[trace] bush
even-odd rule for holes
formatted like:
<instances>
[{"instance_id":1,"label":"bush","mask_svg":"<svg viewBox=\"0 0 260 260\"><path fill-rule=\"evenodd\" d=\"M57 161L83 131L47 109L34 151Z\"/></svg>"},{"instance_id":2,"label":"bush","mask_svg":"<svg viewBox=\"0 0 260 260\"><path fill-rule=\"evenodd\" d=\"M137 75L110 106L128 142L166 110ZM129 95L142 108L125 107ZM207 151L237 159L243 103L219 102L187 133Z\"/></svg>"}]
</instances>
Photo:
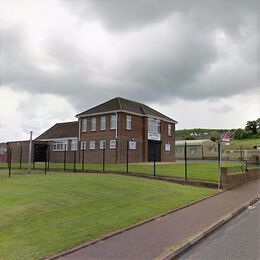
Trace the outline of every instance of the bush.
<instances>
[{"instance_id":1,"label":"bush","mask_svg":"<svg viewBox=\"0 0 260 260\"><path fill-rule=\"evenodd\" d=\"M234 135L234 139L241 139L249 137L248 136L247 132L244 130L240 128L236 130L235 129Z\"/></svg>"}]
</instances>

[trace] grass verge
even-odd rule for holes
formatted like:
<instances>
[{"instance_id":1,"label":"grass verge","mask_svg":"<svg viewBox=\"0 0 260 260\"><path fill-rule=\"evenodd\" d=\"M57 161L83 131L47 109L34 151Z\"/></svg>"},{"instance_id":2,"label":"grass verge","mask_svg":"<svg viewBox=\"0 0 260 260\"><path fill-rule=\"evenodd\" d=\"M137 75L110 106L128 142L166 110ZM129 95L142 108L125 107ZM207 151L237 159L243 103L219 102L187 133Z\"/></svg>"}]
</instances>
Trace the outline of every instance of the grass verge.
<instances>
[{"instance_id":1,"label":"grass verge","mask_svg":"<svg viewBox=\"0 0 260 260\"><path fill-rule=\"evenodd\" d=\"M6 178L0 178L0 259L36 259L53 254L104 234L130 225L155 215L184 205L198 199L211 195L217 191L210 189L200 188L144 179L123 176L104 174L88 174L53 173L46 175L41 174L14 176L10 179ZM6 175L7 171L1 171L1 175Z\"/></svg>"}]
</instances>

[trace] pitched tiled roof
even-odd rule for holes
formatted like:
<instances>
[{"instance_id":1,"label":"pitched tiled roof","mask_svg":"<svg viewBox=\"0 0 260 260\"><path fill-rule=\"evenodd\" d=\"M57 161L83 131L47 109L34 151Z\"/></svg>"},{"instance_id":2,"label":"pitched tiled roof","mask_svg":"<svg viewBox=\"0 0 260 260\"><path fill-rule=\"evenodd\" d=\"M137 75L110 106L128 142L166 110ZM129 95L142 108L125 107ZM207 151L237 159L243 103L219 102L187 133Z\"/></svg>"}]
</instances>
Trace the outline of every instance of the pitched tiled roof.
<instances>
[{"instance_id":1,"label":"pitched tiled roof","mask_svg":"<svg viewBox=\"0 0 260 260\"><path fill-rule=\"evenodd\" d=\"M110 100L97 106L87 110L81 113L76 115L76 117L86 116L108 112L124 111L127 112L138 114L142 116L152 116L160 118L164 120L170 121L174 123L178 123L176 121L166 116L159 112L144 104L134 101L119 97Z\"/></svg>"},{"instance_id":2,"label":"pitched tiled roof","mask_svg":"<svg viewBox=\"0 0 260 260\"><path fill-rule=\"evenodd\" d=\"M78 137L78 121L75 121L71 122L57 123L42 134L35 139L36 140L45 140L59 138L63 138Z\"/></svg>"}]
</instances>

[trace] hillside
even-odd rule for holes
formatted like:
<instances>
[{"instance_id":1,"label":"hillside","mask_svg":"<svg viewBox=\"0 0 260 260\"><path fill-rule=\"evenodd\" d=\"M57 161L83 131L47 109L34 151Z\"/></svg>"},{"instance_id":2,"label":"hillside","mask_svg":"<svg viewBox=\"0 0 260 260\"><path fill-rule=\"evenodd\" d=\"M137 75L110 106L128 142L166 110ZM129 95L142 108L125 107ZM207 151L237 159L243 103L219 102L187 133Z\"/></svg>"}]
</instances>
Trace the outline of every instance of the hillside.
<instances>
[{"instance_id":1,"label":"hillside","mask_svg":"<svg viewBox=\"0 0 260 260\"><path fill-rule=\"evenodd\" d=\"M211 129L199 128L195 128L193 129L188 129L176 130L176 139L179 140L188 140L205 139L209 139L213 137L217 139L219 138L221 134L229 132L231 136L232 137L234 133L234 129Z\"/></svg>"}]
</instances>

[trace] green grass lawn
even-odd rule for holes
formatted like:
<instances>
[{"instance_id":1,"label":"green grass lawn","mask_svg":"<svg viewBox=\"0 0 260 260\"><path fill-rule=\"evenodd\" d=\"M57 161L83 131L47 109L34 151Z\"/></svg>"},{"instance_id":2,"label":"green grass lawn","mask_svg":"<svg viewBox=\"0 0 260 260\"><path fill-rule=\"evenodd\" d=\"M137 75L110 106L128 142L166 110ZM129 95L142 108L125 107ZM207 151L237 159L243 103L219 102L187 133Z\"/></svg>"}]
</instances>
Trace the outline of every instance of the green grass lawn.
<instances>
[{"instance_id":1,"label":"green grass lawn","mask_svg":"<svg viewBox=\"0 0 260 260\"><path fill-rule=\"evenodd\" d=\"M188 162L187 167L187 175L188 179L200 180L205 181L217 182L218 178L218 165L217 161L212 161L196 162ZM160 164L156 165L156 175L161 176L170 177L185 178L185 173L184 162L176 162L178 163L166 164ZM152 175L154 171L153 164L147 165L133 164L129 164L129 172L149 174ZM104 167L106 171L119 171L126 172L126 164L108 164ZM102 171L102 164L85 164L84 169L96 171L97 170ZM50 163L50 169L58 169L63 170L63 163ZM72 170L74 166L73 163L66 163L66 169ZM37 168L44 168L44 163L36 163L35 166ZM81 170L83 165L77 164L75 169ZM13 167L19 167L19 163L13 163ZM25 163L23 166L24 167L28 166Z\"/></svg>"},{"instance_id":2,"label":"green grass lawn","mask_svg":"<svg viewBox=\"0 0 260 260\"><path fill-rule=\"evenodd\" d=\"M120 228L128 226L155 215L184 205L198 199L214 194L216 190L181 185L164 182L118 175L108 174L52 173L47 175L37 174L14 176L10 179L6 177L8 172L1 169L0 188L0 259L36 259L56 253Z\"/></svg>"},{"instance_id":3,"label":"green grass lawn","mask_svg":"<svg viewBox=\"0 0 260 260\"><path fill-rule=\"evenodd\" d=\"M245 138L247 139L243 139L237 140L239 139L234 139L230 141L230 147L235 147L240 148L241 145L244 149L253 149L253 146L259 144L260 144L260 138Z\"/></svg>"}]
</instances>

